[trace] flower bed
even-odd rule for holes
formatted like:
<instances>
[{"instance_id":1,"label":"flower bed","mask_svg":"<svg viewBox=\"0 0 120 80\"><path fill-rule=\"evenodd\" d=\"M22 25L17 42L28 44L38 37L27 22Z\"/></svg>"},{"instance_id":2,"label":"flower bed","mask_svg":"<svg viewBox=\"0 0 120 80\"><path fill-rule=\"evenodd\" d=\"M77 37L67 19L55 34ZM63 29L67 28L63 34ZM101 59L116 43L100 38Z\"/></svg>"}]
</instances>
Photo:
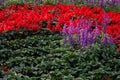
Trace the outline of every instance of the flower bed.
<instances>
[{"instance_id":1,"label":"flower bed","mask_svg":"<svg viewBox=\"0 0 120 80\"><path fill-rule=\"evenodd\" d=\"M80 7L72 5L67 5L59 4L57 5L47 5L37 6L29 5L19 6L21 5L15 6L16 5L9 6L4 9L0 11L0 67L0 77L2 76L3 79L7 79L9 80L14 79L37 80L41 79L58 80L78 80L83 79L85 80L90 79L98 80L102 79L103 80L110 79L115 80L119 80L120 54L119 55L120 47L120 12L106 12L100 7L94 7L92 8L84 6ZM71 46L68 44L64 44L63 41L66 42L66 41L63 37L67 39L69 38L69 42ZM73 40L79 40L77 42ZM117 50L118 47L118 51Z\"/></svg>"},{"instance_id":2,"label":"flower bed","mask_svg":"<svg viewBox=\"0 0 120 80\"><path fill-rule=\"evenodd\" d=\"M1 19L0 26L0 33L6 32L7 31L11 31L15 30L19 32L21 28L26 29L24 30L37 31L43 29L41 28L46 28L52 31L52 32L56 32L57 31L61 32L62 30L63 25L66 24L68 27L70 24L70 20L73 19L74 25L75 28L77 24L78 24L81 18L82 18L83 16L85 21L86 19L91 21L91 26L95 26L95 23L97 23L99 28L101 29L103 26L103 19L106 18L107 18L106 22L104 22L106 25L107 29L107 33L111 35L114 41L119 45L120 43L119 39L120 29L120 13L115 12L111 12L105 13L105 12L102 8L98 7L95 7L91 9L90 7L84 7L86 6L80 7L75 6L71 5L69 6L61 4L59 5L54 6L50 5L38 6L33 7L32 5L16 6L15 5L6 8L1 11L0 12L0 21Z\"/></svg>"}]
</instances>

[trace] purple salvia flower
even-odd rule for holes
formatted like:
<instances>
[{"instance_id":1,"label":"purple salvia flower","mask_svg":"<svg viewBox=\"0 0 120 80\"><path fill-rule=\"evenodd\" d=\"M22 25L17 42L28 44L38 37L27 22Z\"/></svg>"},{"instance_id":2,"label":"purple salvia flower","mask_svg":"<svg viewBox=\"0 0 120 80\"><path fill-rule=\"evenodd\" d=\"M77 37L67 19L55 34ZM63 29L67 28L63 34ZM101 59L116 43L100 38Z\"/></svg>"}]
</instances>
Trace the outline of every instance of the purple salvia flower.
<instances>
[{"instance_id":1,"label":"purple salvia flower","mask_svg":"<svg viewBox=\"0 0 120 80\"><path fill-rule=\"evenodd\" d=\"M115 0L112 0L112 6L115 6Z\"/></svg>"},{"instance_id":2,"label":"purple salvia flower","mask_svg":"<svg viewBox=\"0 0 120 80\"><path fill-rule=\"evenodd\" d=\"M96 21L96 26L94 30L94 35L96 39L100 34L100 30L98 28L98 23Z\"/></svg>"},{"instance_id":3,"label":"purple salvia flower","mask_svg":"<svg viewBox=\"0 0 120 80\"><path fill-rule=\"evenodd\" d=\"M120 5L120 0L116 0L116 5Z\"/></svg>"},{"instance_id":4,"label":"purple salvia flower","mask_svg":"<svg viewBox=\"0 0 120 80\"><path fill-rule=\"evenodd\" d=\"M81 41L80 43L81 38L80 29L80 24L78 23L76 28L76 32L78 37L78 41L77 41L80 46Z\"/></svg>"},{"instance_id":5,"label":"purple salvia flower","mask_svg":"<svg viewBox=\"0 0 120 80\"><path fill-rule=\"evenodd\" d=\"M109 37L109 43L108 41L109 45L114 45L114 41L112 37Z\"/></svg>"},{"instance_id":6,"label":"purple salvia flower","mask_svg":"<svg viewBox=\"0 0 120 80\"><path fill-rule=\"evenodd\" d=\"M93 4L94 6L94 0L90 0L92 6Z\"/></svg>"},{"instance_id":7,"label":"purple salvia flower","mask_svg":"<svg viewBox=\"0 0 120 80\"><path fill-rule=\"evenodd\" d=\"M91 20L86 20L86 25L89 31L92 31L92 27L91 29L92 23L89 21Z\"/></svg>"},{"instance_id":8,"label":"purple salvia flower","mask_svg":"<svg viewBox=\"0 0 120 80\"><path fill-rule=\"evenodd\" d=\"M89 20L86 20L86 26L89 26Z\"/></svg>"},{"instance_id":9,"label":"purple salvia flower","mask_svg":"<svg viewBox=\"0 0 120 80\"><path fill-rule=\"evenodd\" d=\"M66 23L63 27L62 35L64 36L64 43L67 43L67 34L66 29L67 31L66 27Z\"/></svg>"},{"instance_id":10,"label":"purple salvia flower","mask_svg":"<svg viewBox=\"0 0 120 80\"><path fill-rule=\"evenodd\" d=\"M106 14L107 13L104 13L103 22L102 20L102 25L104 33L106 33L107 28L107 24L106 19L107 21Z\"/></svg>"},{"instance_id":11,"label":"purple salvia flower","mask_svg":"<svg viewBox=\"0 0 120 80\"><path fill-rule=\"evenodd\" d=\"M84 16L82 16L81 21L81 29L82 27L81 32L81 38L80 43L81 41L81 46L84 47L84 27L85 29L84 25L85 27L84 20Z\"/></svg>"},{"instance_id":12,"label":"purple salvia flower","mask_svg":"<svg viewBox=\"0 0 120 80\"><path fill-rule=\"evenodd\" d=\"M68 34L69 42L72 46L73 42L73 40L72 36L73 36L72 32L73 32L71 28L71 26L68 30Z\"/></svg>"},{"instance_id":13,"label":"purple salvia flower","mask_svg":"<svg viewBox=\"0 0 120 80\"><path fill-rule=\"evenodd\" d=\"M106 4L110 5L111 4L110 0L106 0Z\"/></svg>"},{"instance_id":14,"label":"purple salvia flower","mask_svg":"<svg viewBox=\"0 0 120 80\"><path fill-rule=\"evenodd\" d=\"M42 0L37 0L41 3L42 3Z\"/></svg>"},{"instance_id":15,"label":"purple salvia flower","mask_svg":"<svg viewBox=\"0 0 120 80\"><path fill-rule=\"evenodd\" d=\"M94 2L97 0L94 0L92 1L93 5L97 3Z\"/></svg>"},{"instance_id":16,"label":"purple salvia flower","mask_svg":"<svg viewBox=\"0 0 120 80\"><path fill-rule=\"evenodd\" d=\"M104 7L104 0L99 0L99 1L98 5L102 7Z\"/></svg>"},{"instance_id":17,"label":"purple salvia flower","mask_svg":"<svg viewBox=\"0 0 120 80\"><path fill-rule=\"evenodd\" d=\"M86 24L88 28L88 29L91 33L92 30L92 26L91 28L92 24L90 20L87 20Z\"/></svg>"},{"instance_id":18,"label":"purple salvia flower","mask_svg":"<svg viewBox=\"0 0 120 80\"><path fill-rule=\"evenodd\" d=\"M84 42L84 33L82 28L81 31L81 40L80 40L82 48L84 46L83 42L84 44L83 40Z\"/></svg>"},{"instance_id":19,"label":"purple salvia flower","mask_svg":"<svg viewBox=\"0 0 120 80\"><path fill-rule=\"evenodd\" d=\"M83 31L84 36L83 37L83 42L82 45L83 43L82 47L88 46L87 45L88 35L88 31L89 30L85 29Z\"/></svg>"},{"instance_id":20,"label":"purple salvia flower","mask_svg":"<svg viewBox=\"0 0 120 80\"><path fill-rule=\"evenodd\" d=\"M84 24L84 16L82 16L81 21L81 26L83 29L85 25Z\"/></svg>"},{"instance_id":21,"label":"purple salvia flower","mask_svg":"<svg viewBox=\"0 0 120 80\"><path fill-rule=\"evenodd\" d=\"M73 21L71 21L71 24L69 28L68 27L68 32L69 42L72 46L73 43L73 37L72 39L74 30Z\"/></svg>"},{"instance_id":22,"label":"purple salvia flower","mask_svg":"<svg viewBox=\"0 0 120 80\"><path fill-rule=\"evenodd\" d=\"M0 4L4 2L4 0L0 0Z\"/></svg>"},{"instance_id":23,"label":"purple salvia flower","mask_svg":"<svg viewBox=\"0 0 120 80\"><path fill-rule=\"evenodd\" d=\"M90 32L92 33L89 33L88 38L88 44L91 45L95 43L96 41L94 37L94 32Z\"/></svg>"},{"instance_id":24,"label":"purple salvia flower","mask_svg":"<svg viewBox=\"0 0 120 80\"><path fill-rule=\"evenodd\" d=\"M94 31L94 37L96 38L100 35L100 31L97 26Z\"/></svg>"},{"instance_id":25,"label":"purple salvia flower","mask_svg":"<svg viewBox=\"0 0 120 80\"><path fill-rule=\"evenodd\" d=\"M71 3L75 2L75 0L70 0Z\"/></svg>"},{"instance_id":26,"label":"purple salvia flower","mask_svg":"<svg viewBox=\"0 0 120 80\"><path fill-rule=\"evenodd\" d=\"M87 5L91 6L89 5L91 5L91 0L87 0Z\"/></svg>"},{"instance_id":27,"label":"purple salvia flower","mask_svg":"<svg viewBox=\"0 0 120 80\"><path fill-rule=\"evenodd\" d=\"M57 3L60 3L60 0L57 0Z\"/></svg>"},{"instance_id":28,"label":"purple salvia flower","mask_svg":"<svg viewBox=\"0 0 120 80\"><path fill-rule=\"evenodd\" d=\"M107 44L107 37L105 33L104 36L104 37L102 41L102 44L105 45Z\"/></svg>"}]
</instances>

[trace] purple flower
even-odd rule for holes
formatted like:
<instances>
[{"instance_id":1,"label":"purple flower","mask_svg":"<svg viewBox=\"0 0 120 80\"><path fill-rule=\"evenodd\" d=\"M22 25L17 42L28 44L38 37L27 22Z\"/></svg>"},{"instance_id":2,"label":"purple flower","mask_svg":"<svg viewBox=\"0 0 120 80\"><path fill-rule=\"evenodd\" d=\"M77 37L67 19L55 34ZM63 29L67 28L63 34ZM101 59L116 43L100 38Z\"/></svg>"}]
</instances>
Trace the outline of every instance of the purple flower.
<instances>
[{"instance_id":1,"label":"purple flower","mask_svg":"<svg viewBox=\"0 0 120 80\"><path fill-rule=\"evenodd\" d=\"M109 44L110 45L114 45L114 41L113 41L112 37L111 37L106 34L104 34L104 39L103 37L102 44L104 45Z\"/></svg>"},{"instance_id":2,"label":"purple flower","mask_svg":"<svg viewBox=\"0 0 120 80\"><path fill-rule=\"evenodd\" d=\"M89 4L91 5L94 5L95 3L95 1L93 0L89 0Z\"/></svg>"},{"instance_id":3,"label":"purple flower","mask_svg":"<svg viewBox=\"0 0 120 80\"><path fill-rule=\"evenodd\" d=\"M84 16L82 16L81 21L81 27L84 28L85 24L84 20Z\"/></svg>"},{"instance_id":4,"label":"purple flower","mask_svg":"<svg viewBox=\"0 0 120 80\"><path fill-rule=\"evenodd\" d=\"M66 39L68 35L69 43L73 48L74 43L75 44L79 44L78 45L83 48L89 45L95 44L99 38L100 34L101 36L100 31L98 27L98 23L96 21L96 24L95 29L91 30L92 24L88 24L91 23L88 19L85 23L85 21L83 21L83 16L78 24L77 22L77 26L75 29L74 25L74 21L72 20L70 21L70 25L68 27L68 33L66 30L66 25L64 25L63 29L63 33L62 31L64 38L64 42L68 41ZM103 45L110 44L108 45L113 45L114 43L113 39L107 35L106 31L106 27L107 27L106 21L110 19L107 19L106 16L107 16L105 13L103 21L103 27L104 33L103 31L104 37L101 42L102 42ZM74 33L75 31L77 36L77 40L75 40L76 38L73 38Z\"/></svg>"},{"instance_id":5,"label":"purple flower","mask_svg":"<svg viewBox=\"0 0 120 80\"><path fill-rule=\"evenodd\" d=\"M76 31L78 39L78 44L80 45L81 36L80 31L80 24L78 22L76 29Z\"/></svg>"},{"instance_id":6,"label":"purple flower","mask_svg":"<svg viewBox=\"0 0 120 80\"><path fill-rule=\"evenodd\" d=\"M57 3L60 3L61 0L57 0Z\"/></svg>"},{"instance_id":7,"label":"purple flower","mask_svg":"<svg viewBox=\"0 0 120 80\"><path fill-rule=\"evenodd\" d=\"M96 26L94 30L94 36L96 37L100 36L100 30L98 28L98 23L96 23Z\"/></svg>"},{"instance_id":8,"label":"purple flower","mask_svg":"<svg viewBox=\"0 0 120 80\"><path fill-rule=\"evenodd\" d=\"M109 16L108 18L106 13L104 13L104 16L102 21L102 25L104 33L106 33L107 28L107 24L108 24L110 20L109 21Z\"/></svg>"},{"instance_id":9,"label":"purple flower","mask_svg":"<svg viewBox=\"0 0 120 80\"><path fill-rule=\"evenodd\" d=\"M42 3L42 0L37 0L41 3Z\"/></svg>"},{"instance_id":10,"label":"purple flower","mask_svg":"<svg viewBox=\"0 0 120 80\"><path fill-rule=\"evenodd\" d=\"M104 7L104 0L99 0L98 3L98 5Z\"/></svg>"},{"instance_id":11,"label":"purple flower","mask_svg":"<svg viewBox=\"0 0 120 80\"><path fill-rule=\"evenodd\" d=\"M104 36L104 37L102 41L102 44L105 45L107 44L107 37L105 33Z\"/></svg>"},{"instance_id":12,"label":"purple flower","mask_svg":"<svg viewBox=\"0 0 120 80\"><path fill-rule=\"evenodd\" d=\"M71 3L72 1L72 3L76 1L74 0L70 0Z\"/></svg>"},{"instance_id":13,"label":"purple flower","mask_svg":"<svg viewBox=\"0 0 120 80\"><path fill-rule=\"evenodd\" d=\"M72 46L73 42L73 37L72 39L73 35L74 29L72 25L68 28L68 34L69 42Z\"/></svg>"},{"instance_id":14,"label":"purple flower","mask_svg":"<svg viewBox=\"0 0 120 80\"><path fill-rule=\"evenodd\" d=\"M5 0L0 0L0 3L3 3L4 1Z\"/></svg>"},{"instance_id":15,"label":"purple flower","mask_svg":"<svg viewBox=\"0 0 120 80\"><path fill-rule=\"evenodd\" d=\"M114 41L112 37L109 37L109 43L108 41L109 45L114 45Z\"/></svg>"},{"instance_id":16,"label":"purple flower","mask_svg":"<svg viewBox=\"0 0 120 80\"><path fill-rule=\"evenodd\" d=\"M96 41L94 37L94 32L92 32L88 34L88 45L91 45L95 43Z\"/></svg>"},{"instance_id":17,"label":"purple flower","mask_svg":"<svg viewBox=\"0 0 120 80\"><path fill-rule=\"evenodd\" d=\"M83 47L87 46L88 34L88 30L87 29L83 29L83 36L84 34L83 38L83 42L82 45L83 43L82 47Z\"/></svg>"},{"instance_id":18,"label":"purple flower","mask_svg":"<svg viewBox=\"0 0 120 80\"><path fill-rule=\"evenodd\" d=\"M66 27L66 23L63 28L62 34L64 37L64 43L67 43L67 34L66 29L67 31Z\"/></svg>"}]
</instances>

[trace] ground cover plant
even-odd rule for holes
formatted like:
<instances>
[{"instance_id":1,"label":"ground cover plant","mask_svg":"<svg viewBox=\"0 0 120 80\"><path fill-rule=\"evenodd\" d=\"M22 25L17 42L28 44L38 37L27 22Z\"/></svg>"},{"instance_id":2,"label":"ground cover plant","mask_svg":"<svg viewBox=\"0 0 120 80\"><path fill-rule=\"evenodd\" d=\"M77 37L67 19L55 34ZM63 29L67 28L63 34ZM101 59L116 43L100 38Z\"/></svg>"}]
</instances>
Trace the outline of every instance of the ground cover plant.
<instances>
[{"instance_id":1,"label":"ground cover plant","mask_svg":"<svg viewBox=\"0 0 120 80\"><path fill-rule=\"evenodd\" d=\"M20 2L17 0L11 0L11 6L7 6L0 10L0 77L4 80L17 80L21 79L26 80L119 80L120 78L120 48L120 12L114 12L109 10L111 6L119 10L119 1L115 0L103 2L106 4L100 6L100 3L102 4L102 0L101 1L98 6L93 6L94 2L87 4L87 1L83 2L78 6L74 6L79 3L71 0L73 3L72 5L64 4L51 5L55 0L39 0L40 4L36 5L30 4L25 4L24 1ZM59 3L64 3L64 0L56 2ZM32 1L28 3L32 3ZM41 4L46 3L43 5ZM92 0L87 0L90 1Z\"/></svg>"},{"instance_id":2,"label":"ground cover plant","mask_svg":"<svg viewBox=\"0 0 120 80\"><path fill-rule=\"evenodd\" d=\"M19 39L19 38L9 41L4 38L5 39L1 41L0 60L1 65L5 65L1 68L3 69L3 73L0 75L3 76L3 79L15 79L38 80L42 79L57 80L61 79L62 80L74 80L74 79L78 80L82 79L86 80L91 79L99 80L100 79L105 80L106 78L109 79L109 78L115 80L113 79L119 80L119 61L120 59L119 58L120 54L116 51L117 47L114 45L115 46L110 46L108 45L104 46L101 44L97 43L92 47L87 47L83 49L77 49L73 48L68 45L64 45L62 36L59 34L54 34L50 32L45 30L41 30L41 31L35 34L32 34L23 39ZM23 35L28 32L25 32L25 30ZM15 32L14 35L16 35Z\"/></svg>"}]
</instances>

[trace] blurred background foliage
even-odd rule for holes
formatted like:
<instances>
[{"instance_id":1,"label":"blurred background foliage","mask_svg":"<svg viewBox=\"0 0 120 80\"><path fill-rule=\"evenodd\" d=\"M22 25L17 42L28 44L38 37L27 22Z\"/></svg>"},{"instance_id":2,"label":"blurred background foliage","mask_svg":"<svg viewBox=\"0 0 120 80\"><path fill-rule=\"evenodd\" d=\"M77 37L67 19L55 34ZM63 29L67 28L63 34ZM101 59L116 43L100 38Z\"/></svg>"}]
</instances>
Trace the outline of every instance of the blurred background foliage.
<instances>
[{"instance_id":1,"label":"blurred background foliage","mask_svg":"<svg viewBox=\"0 0 120 80\"><path fill-rule=\"evenodd\" d=\"M115 0L104 0L104 2L101 1L103 0L1 0L0 3L0 8L5 8L3 7L9 6L13 4L17 5L32 4L36 5L49 4L53 5L58 4L64 3L65 4L69 4L67 5L73 4L79 6L80 6L84 5L93 7L94 6L101 6L107 11L111 11L111 10L116 12L120 12L120 2L116 3L118 2L111 2ZM109 3L107 2L105 1L109 1Z\"/></svg>"}]
</instances>

